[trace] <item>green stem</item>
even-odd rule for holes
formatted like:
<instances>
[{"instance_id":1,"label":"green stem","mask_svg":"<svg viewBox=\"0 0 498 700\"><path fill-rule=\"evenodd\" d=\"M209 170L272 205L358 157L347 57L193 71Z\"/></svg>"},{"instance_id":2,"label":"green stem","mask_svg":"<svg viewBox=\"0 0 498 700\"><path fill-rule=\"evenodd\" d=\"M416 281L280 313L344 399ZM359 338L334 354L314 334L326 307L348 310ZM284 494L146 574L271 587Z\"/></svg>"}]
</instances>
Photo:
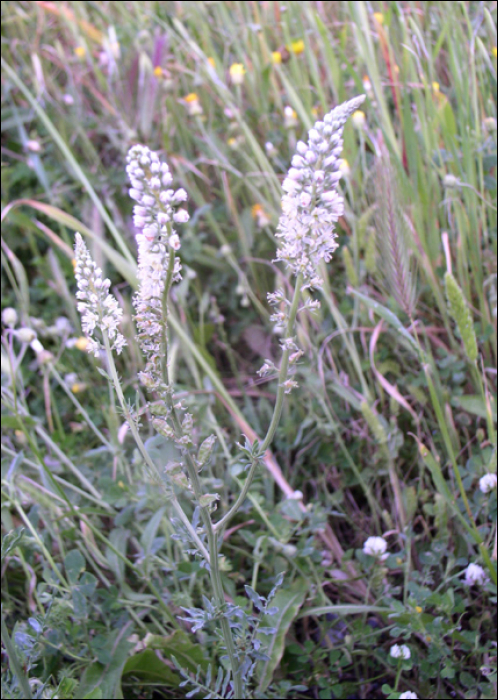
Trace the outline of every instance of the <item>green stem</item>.
<instances>
[{"instance_id":1,"label":"green stem","mask_svg":"<svg viewBox=\"0 0 498 700\"><path fill-rule=\"evenodd\" d=\"M287 378L290 350L285 348L282 357L279 374L279 382L274 410L270 425L258 451L259 455L263 455L269 447L273 439L281 417L285 392L285 388L284 383ZM259 457L252 461L247 478L241 491L234 504L229 510L214 526L214 530L218 531L225 527L236 513L246 497L260 461ZM286 338L291 337L294 327L301 293L302 279L301 273L296 280L293 298L286 328Z\"/></svg>"},{"instance_id":2,"label":"green stem","mask_svg":"<svg viewBox=\"0 0 498 700\"><path fill-rule=\"evenodd\" d=\"M182 450L189 478L196 499L200 509L201 518L206 532L208 543L207 559L212 589L216 604L220 611L224 611L225 603L224 591L219 568L217 536L213 529L208 506L201 506L202 489L199 478L196 463L189 449L185 446ZM168 311L168 297L173 274L175 257L171 250L162 301L163 336L162 341L163 350L162 357L162 370L164 382L167 387L171 387L168 375L168 331L167 327ZM229 622L223 615L220 621L221 628L233 675L235 697L243 699L243 690L240 670ZM183 429L176 409L173 404L172 392L168 389L165 399L173 425L176 438L183 438Z\"/></svg>"},{"instance_id":3,"label":"green stem","mask_svg":"<svg viewBox=\"0 0 498 700\"><path fill-rule=\"evenodd\" d=\"M135 422L126 403L117 373L107 333L104 332L104 341L108 363L109 372L120 404L138 448L145 462L149 468L156 477L161 480L156 466L150 457L140 436ZM176 513L186 528L196 545L207 562L209 562L209 554L201 540L199 538L173 492L170 496L171 503Z\"/></svg>"}]
</instances>

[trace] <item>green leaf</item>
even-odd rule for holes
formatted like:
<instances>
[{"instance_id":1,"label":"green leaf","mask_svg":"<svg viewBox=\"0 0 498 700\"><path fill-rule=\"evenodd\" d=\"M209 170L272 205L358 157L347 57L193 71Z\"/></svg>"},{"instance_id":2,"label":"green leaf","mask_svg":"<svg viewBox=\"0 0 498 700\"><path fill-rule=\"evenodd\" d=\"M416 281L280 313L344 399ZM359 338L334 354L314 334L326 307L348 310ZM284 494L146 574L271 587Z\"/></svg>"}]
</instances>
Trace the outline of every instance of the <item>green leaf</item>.
<instances>
[{"instance_id":1,"label":"green leaf","mask_svg":"<svg viewBox=\"0 0 498 700\"><path fill-rule=\"evenodd\" d=\"M486 405L484 399L479 395L466 395L462 396L454 396L452 399L452 404L465 411L483 418L487 417ZM492 396L491 401L491 408L494 422L497 420L496 402Z\"/></svg>"},{"instance_id":2,"label":"green leaf","mask_svg":"<svg viewBox=\"0 0 498 700\"><path fill-rule=\"evenodd\" d=\"M297 579L288 590L279 590L273 600L273 604L279 609L275 615L263 617L262 624L276 628L276 632L270 639L266 652L270 658L260 664L258 670L259 684L258 688L261 693L266 689L272 680L274 671L278 666L283 655L286 635L306 597L309 587L308 583L303 579ZM268 641L266 637L260 639L264 645Z\"/></svg>"},{"instance_id":3,"label":"green leaf","mask_svg":"<svg viewBox=\"0 0 498 700\"><path fill-rule=\"evenodd\" d=\"M21 429L24 427L31 427L36 425L36 421L29 416L23 416L21 421L19 417L11 415L2 415L1 421L2 425L2 428Z\"/></svg>"},{"instance_id":4,"label":"green leaf","mask_svg":"<svg viewBox=\"0 0 498 700\"><path fill-rule=\"evenodd\" d=\"M192 642L188 635L182 630L177 630L167 637L156 635L147 635L146 640L146 644L149 650L160 650L163 656L170 658L175 657L181 668L188 670L192 672L196 672L199 665L205 671L208 666L208 662L204 657L201 646Z\"/></svg>"},{"instance_id":5,"label":"green leaf","mask_svg":"<svg viewBox=\"0 0 498 700\"><path fill-rule=\"evenodd\" d=\"M401 322L395 314L387 308L354 289L350 289L349 292L354 296L358 298L400 333L403 339L407 341L407 346L412 350L413 350L417 357L420 355L418 347L416 342L412 335L406 330Z\"/></svg>"},{"instance_id":6,"label":"green leaf","mask_svg":"<svg viewBox=\"0 0 498 700\"><path fill-rule=\"evenodd\" d=\"M80 575L86 568L86 563L83 556L79 550L70 550L64 560L64 564L68 579L70 584L76 584Z\"/></svg>"},{"instance_id":7,"label":"green leaf","mask_svg":"<svg viewBox=\"0 0 498 700\"><path fill-rule=\"evenodd\" d=\"M141 537L141 543L146 560L149 557L156 534L165 510L165 506L163 506L154 514L147 524Z\"/></svg>"},{"instance_id":8,"label":"green leaf","mask_svg":"<svg viewBox=\"0 0 498 700\"><path fill-rule=\"evenodd\" d=\"M109 652L110 660L107 664L96 662L87 667L83 675L76 697L87 698L107 698L117 700L123 700L123 695L120 683L124 667L130 650L134 646L125 638L124 630L120 629L109 633L107 640L107 648Z\"/></svg>"},{"instance_id":9,"label":"green leaf","mask_svg":"<svg viewBox=\"0 0 498 700\"><path fill-rule=\"evenodd\" d=\"M159 683L174 688L178 687L181 680L180 676L175 672L157 656L153 650L148 649L133 656L127 660L123 670L123 675L132 674L143 681L147 681L151 683Z\"/></svg>"},{"instance_id":10,"label":"green leaf","mask_svg":"<svg viewBox=\"0 0 498 700\"><path fill-rule=\"evenodd\" d=\"M115 574L120 583L124 584L124 576L127 542L130 534L129 530L122 528L117 528L111 531L109 539L111 543L117 552L121 553L122 557L118 556L118 554L109 547L106 547L106 558L111 569Z\"/></svg>"}]
</instances>

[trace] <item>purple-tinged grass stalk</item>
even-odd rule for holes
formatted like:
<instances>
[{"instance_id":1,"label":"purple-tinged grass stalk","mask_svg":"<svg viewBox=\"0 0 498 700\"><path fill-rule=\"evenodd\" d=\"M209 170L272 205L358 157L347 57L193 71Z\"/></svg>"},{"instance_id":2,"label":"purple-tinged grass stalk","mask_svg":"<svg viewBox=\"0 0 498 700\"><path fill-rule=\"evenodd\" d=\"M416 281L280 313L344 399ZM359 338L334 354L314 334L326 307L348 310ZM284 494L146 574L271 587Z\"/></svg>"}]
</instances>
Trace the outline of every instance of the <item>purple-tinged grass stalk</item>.
<instances>
[{"instance_id":1,"label":"purple-tinged grass stalk","mask_svg":"<svg viewBox=\"0 0 498 700\"><path fill-rule=\"evenodd\" d=\"M414 310L416 293L415 278L410 252L409 232L400 196L395 173L387 149L383 147L377 159L377 163L372 178L372 194L375 204L374 218L375 224L377 248L379 255L379 268L383 275L383 280L391 294L404 312L411 318Z\"/></svg>"}]
</instances>

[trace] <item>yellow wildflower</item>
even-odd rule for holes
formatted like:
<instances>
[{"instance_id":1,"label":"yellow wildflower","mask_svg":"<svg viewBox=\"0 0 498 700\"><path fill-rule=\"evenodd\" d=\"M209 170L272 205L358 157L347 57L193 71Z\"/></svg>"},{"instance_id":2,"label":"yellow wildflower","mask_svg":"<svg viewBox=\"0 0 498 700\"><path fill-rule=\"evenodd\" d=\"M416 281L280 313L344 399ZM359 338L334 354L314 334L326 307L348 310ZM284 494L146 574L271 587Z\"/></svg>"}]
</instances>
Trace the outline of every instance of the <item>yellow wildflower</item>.
<instances>
[{"instance_id":1,"label":"yellow wildflower","mask_svg":"<svg viewBox=\"0 0 498 700\"><path fill-rule=\"evenodd\" d=\"M22 430L16 429L14 432L16 439L19 444L24 445L28 442L27 438L25 434Z\"/></svg>"},{"instance_id":2,"label":"yellow wildflower","mask_svg":"<svg viewBox=\"0 0 498 700\"><path fill-rule=\"evenodd\" d=\"M380 12L375 12L373 15L375 19L379 25L382 25L384 21L384 17L382 13Z\"/></svg>"},{"instance_id":3,"label":"yellow wildflower","mask_svg":"<svg viewBox=\"0 0 498 700\"><path fill-rule=\"evenodd\" d=\"M362 81L363 87L365 91L370 98L373 94L371 82L368 75L364 75Z\"/></svg>"},{"instance_id":4,"label":"yellow wildflower","mask_svg":"<svg viewBox=\"0 0 498 700\"><path fill-rule=\"evenodd\" d=\"M84 336L80 336L77 340L74 346L75 347L79 350L81 351L85 351L88 345L88 338Z\"/></svg>"},{"instance_id":5,"label":"yellow wildflower","mask_svg":"<svg viewBox=\"0 0 498 700\"><path fill-rule=\"evenodd\" d=\"M155 66L153 72L153 73L156 78L160 78L163 74L163 70L161 66Z\"/></svg>"},{"instance_id":6,"label":"yellow wildflower","mask_svg":"<svg viewBox=\"0 0 498 700\"><path fill-rule=\"evenodd\" d=\"M246 72L244 65L240 63L235 63L230 66L229 72L231 80L233 84L238 85L242 84L244 80L244 75Z\"/></svg>"},{"instance_id":7,"label":"yellow wildflower","mask_svg":"<svg viewBox=\"0 0 498 700\"><path fill-rule=\"evenodd\" d=\"M290 106L286 106L284 109L284 126L287 130L295 127L298 125L297 114L295 110Z\"/></svg>"},{"instance_id":8,"label":"yellow wildflower","mask_svg":"<svg viewBox=\"0 0 498 700\"><path fill-rule=\"evenodd\" d=\"M183 99L186 104L187 110L189 115L192 116L201 115L203 111L202 107L200 103L198 95L195 93L190 93L183 98Z\"/></svg>"},{"instance_id":9,"label":"yellow wildflower","mask_svg":"<svg viewBox=\"0 0 498 700\"><path fill-rule=\"evenodd\" d=\"M495 59L497 58L497 46L493 46L492 50L492 54Z\"/></svg>"},{"instance_id":10,"label":"yellow wildflower","mask_svg":"<svg viewBox=\"0 0 498 700\"><path fill-rule=\"evenodd\" d=\"M438 95L440 92L440 87L439 83L434 81L433 83L432 81L432 90L435 95Z\"/></svg>"},{"instance_id":11,"label":"yellow wildflower","mask_svg":"<svg viewBox=\"0 0 498 700\"><path fill-rule=\"evenodd\" d=\"M207 63L213 68L215 68L215 61L213 57L208 57L207 59Z\"/></svg>"},{"instance_id":12,"label":"yellow wildflower","mask_svg":"<svg viewBox=\"0 0 498 700\"><path fill-rule=\"evenodd\" d=\"M359 130L363 129L365 125L366 119L365 114L364 112L360 110L356 110L352 115L351 119L354 127Z\"/></svg>"},{"instance_id":13,"label":"yellow wildflower","mask_svg":"<svg viewBox=\"0 0 498 700\"><path fill-rule=\"evenodd\" d=\"M80 382L75 382L71 387L71 391L75 394L83 392L87 387L86 383Z\"/></svg>"},{"instance_id":14,"label":"yellow wildflower","mask_svg":"<svg viewBox=\"0 0 498 700\"><path fill-rule=\"evenodd\" d=\"M273 51L271 57L272 55L272 63L275 64L281 64L282 62L282 55L280 51Z\"/></svg>"},{"instance_id":15,"label":"yellow wildflower","mask_svg":"<svg viewBox=\"0 0 498 700\"><path fill-rule=\"evenodd\" d=\"M85 57L86 53L86 51L85 47L80 45L80 46L75 47L74 52L77 57L81 59Z\"/></svg>"},{"instance_id":16,"label":"yellow wildflower","mask_svg":"<svg viewBox=\"0 0 498 700\"><path fill-rule=\"evenodd\" d=\"M303 40L299 39L300 40L296 40L292 41L289 47L287 47L289 51L295 54L295 55L299 55L303 53L305 49L305 44Z\"/></svg>"},{"instance_id":17,"label":"yellow wildflower","mask_svg":"<svg viewBox=\"0 0 498 700\"><path fill-rule=\"evenodd\" d=\"M417 613L422 613L423 609L421 606L416 606L416 608L415 608Z\"/></svg>"},{"instance_id":18,"label":"yellow wildflower","mask_svg":"<svg viewBox=\"0 0 498 700\"><path fill-rule=\"evenodd\" d=\"M341 173L344 178L348 178L351 174L351 170L348 162L346 159L342 159L339 165L339 169Z\"/></svg>"},{"instance_id":19,"label":"yellow wildflower","mask_svg":"<svg viewBox=\"0 0 498 700\"><path fill-rule=\"evenodd\" d=\"M262 205L256 202L251 208L251 215L256 221L259 228L264 228L270 224L270 219L264 210Z\"/></svg>"}]
</instances>

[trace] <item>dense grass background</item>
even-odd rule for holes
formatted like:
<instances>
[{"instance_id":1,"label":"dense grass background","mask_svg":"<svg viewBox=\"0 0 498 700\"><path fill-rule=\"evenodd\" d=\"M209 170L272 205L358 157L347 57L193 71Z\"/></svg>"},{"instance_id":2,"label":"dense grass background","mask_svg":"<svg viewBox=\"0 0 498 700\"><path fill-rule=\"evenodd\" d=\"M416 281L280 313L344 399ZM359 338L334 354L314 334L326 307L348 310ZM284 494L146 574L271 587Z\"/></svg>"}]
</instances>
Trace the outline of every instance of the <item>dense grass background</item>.
<instances>
[{"instance_id":1,"label":"dense grass background","mask_svg":"<svg viewBox=\"0 0 498 700\"><path fill-rule=\"evenodd\" d=\"M72 261L73 232L80 230L127 311L124 327L130 346L118 362L128 399L135 403L141 358L135 343L130 299L136 283L135 243L124 166L127 149L137 141L161 152L189 196L190 223L181 229L184 280L177 289L171 322L178 390L186 395L202 433L217 433L221 446L205 478L205 488L219 490L224 510L243 475L235 446L242 433L262 437L271 416L276 381L255 374L267 356L278 360L278 340L272 332L265 293L288 283L273 261L283 178L298 139L333 105L365 91L364 117L356 114L345 129L343 190L347 209L338 229L340 248L327 269L319 313L299 318L298 338L305 353L272 450L246 504L224 541L224 583L231 598L247 608L244 582L267 594L278 572L286 572L270 663L259 670L256 697L381 698L410 690L425 698L490 698L496 696L496 491L483 495L478 479L496 469L496 328L497 306L496 151L496 3L487 2L99 2L2 2L2 308L15 307L22 326L33 327L47 352L37 355L4 327L2 354L2 574L2 689L6 697L27 697L27 681L36 697L178 697L187 692L170 660L174 655L191 672L219 659L219 641L214 632L187 636L180 607L202 604L207 575L175 539L168 509L144 471L96 361L81 350ZM371 535L385 535L391 556L381 565L362 552L363 541ZM485 586L466 586L462 575L470 561L483 565L490 580ZM399 667L388 654L393 642L410 644L412 659ZM241 86L230 80L230 66L240 63L246 68ZM458 287L449 306L444 275L450 270ZM166 445L150 442L161 463ZM155 441L146 415L141 429ZM286 497L301 490L303 501Z\"/></svg>"}]
</instances>

